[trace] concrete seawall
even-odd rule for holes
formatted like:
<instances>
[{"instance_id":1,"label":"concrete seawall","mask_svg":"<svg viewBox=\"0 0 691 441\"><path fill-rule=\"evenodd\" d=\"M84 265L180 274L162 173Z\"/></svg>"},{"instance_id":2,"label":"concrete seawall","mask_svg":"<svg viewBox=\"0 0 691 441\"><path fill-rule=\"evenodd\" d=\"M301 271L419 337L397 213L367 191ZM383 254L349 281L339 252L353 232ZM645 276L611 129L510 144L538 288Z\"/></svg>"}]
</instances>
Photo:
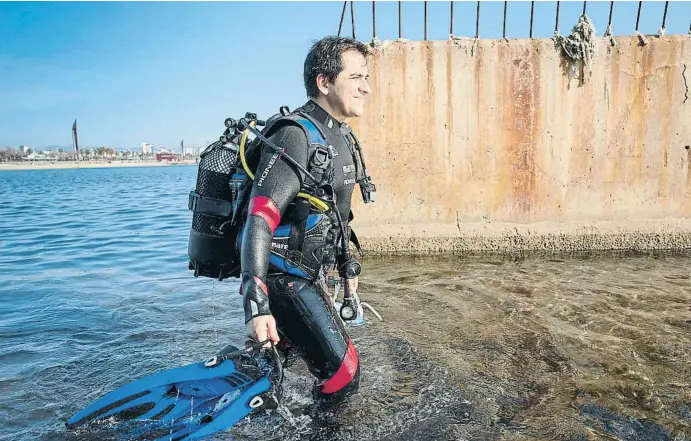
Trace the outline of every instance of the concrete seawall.
<instances>
[{"instance_id":1,"label":"concrete seawall","mask_svg":"<svg viewBox=\"0 0 691 441\"><path fill-rule=\"evenodd\" d=\"M691 36L669 36L660 38L650 37L647 46L640 45L637 37L618 37L614 48L606 38L597 38L597 54L590 73L572 78L571 65L551 40L467 40L385 43L377 49L370 65L372 92L364 117L351 122L363 145L368 168L378 190L376 203L365 205L355 197L353 227L367 252L398 253L489 250L498 251L535 250L665 249L691 248L691 40Z\"/></svg>"}]
</instances>

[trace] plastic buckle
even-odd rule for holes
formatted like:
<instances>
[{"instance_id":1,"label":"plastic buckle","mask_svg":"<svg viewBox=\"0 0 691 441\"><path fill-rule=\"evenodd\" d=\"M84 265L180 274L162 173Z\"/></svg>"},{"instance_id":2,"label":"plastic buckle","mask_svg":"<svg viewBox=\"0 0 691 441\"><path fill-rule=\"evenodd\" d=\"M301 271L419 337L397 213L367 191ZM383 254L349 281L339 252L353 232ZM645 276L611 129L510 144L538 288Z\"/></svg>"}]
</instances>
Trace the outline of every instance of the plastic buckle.
<instances>
[{"instance_id":1,"label":"plastic buckle","mask_svg":"<svg viewBox=\"0 0 691 441\"><path fill-rule=\"evenodd\" d=\"M194 212L196 211L197 204L199 199L199 194L193 191L191 191L189 195L188 205L188 209Z\"/></svg>"},{"instance_id":2,"label":"plastic buckle","mask_svg":"<svg viewBox=\"0 0 691 441\"><path fill-rule=\"evenodd\" d=\"M331 158L330 152L329 152L328 148L324 148L323 146L317 146L315 152L313 156L313 162L315 166L320 167L326 168Z\"/></svg>"},{"instance_id":3,"label":"plastic buckle","mask_svg":"<svg viewBox=\"0 0 691 441\"><path fill-rule=\"evenodd\" d=\"M368 180L365 182L361 182L360 187L363 200L364 203L374 202L376 198L376 186Z\"/></svg>"}]
</instances>

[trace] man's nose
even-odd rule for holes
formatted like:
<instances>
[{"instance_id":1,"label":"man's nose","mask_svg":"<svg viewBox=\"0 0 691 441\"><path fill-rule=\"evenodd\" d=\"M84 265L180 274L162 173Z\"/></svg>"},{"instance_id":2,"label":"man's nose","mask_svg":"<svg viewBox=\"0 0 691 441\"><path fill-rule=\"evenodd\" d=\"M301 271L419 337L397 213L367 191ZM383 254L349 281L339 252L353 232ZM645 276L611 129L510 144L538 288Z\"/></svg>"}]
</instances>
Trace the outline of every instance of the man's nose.
<instances>
[{"instance_id":1,"label":"man's nose","mask_svg":"<svg viewBox=\"0 0 691 441\"><path fill-rule=\"evenodd\" d=\"M364 94L369 94L371 90L370 91L370 86L367 80L364 80L362 86L360 87L360 91Z\"/></svg>"}]
</instances>

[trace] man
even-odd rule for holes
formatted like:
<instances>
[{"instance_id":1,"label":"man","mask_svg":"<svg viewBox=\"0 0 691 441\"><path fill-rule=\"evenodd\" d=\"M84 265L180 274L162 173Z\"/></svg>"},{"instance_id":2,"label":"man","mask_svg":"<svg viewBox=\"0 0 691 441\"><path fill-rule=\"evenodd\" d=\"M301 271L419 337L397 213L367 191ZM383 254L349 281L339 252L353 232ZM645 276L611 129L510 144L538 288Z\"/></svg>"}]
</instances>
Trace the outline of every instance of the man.
<instances>
[{"instance_id":1,"label":"man","mask_svg":"<svg viewBox=\"0 0 691 441\"><path fill-rule=\"evenodd\" d=\"M271 148L263 145L249 201L247 222L241 239L241 271L242 291L248 335L257 341L268 339L297 351L317 380L315 387L316 397L325 400L340 399L358 390L359 383L359 362L357 352L334 308L328 301L316 277L296 277L270 263L273 234L279 224L295 215L297 196L308 182L304 173ZM350 38L326 37L314 44L307 55L304 65L304 83L309 101L298 110L317 126L328 144L331 170L330 183L340 218L346 223L351 219L351 196L360 171L345 119L363 115L365 102L369 92L367 58L370 50L363 44ZM313 159L314 149L304 128L287 117L267 129L266 138L307 169ZM339 253L335 258L340 275L353 293L357 291L358 279L345 271L345 257ZM346 224L344 231L348 240L350 233Z\"/></svg>"}]
</instances>

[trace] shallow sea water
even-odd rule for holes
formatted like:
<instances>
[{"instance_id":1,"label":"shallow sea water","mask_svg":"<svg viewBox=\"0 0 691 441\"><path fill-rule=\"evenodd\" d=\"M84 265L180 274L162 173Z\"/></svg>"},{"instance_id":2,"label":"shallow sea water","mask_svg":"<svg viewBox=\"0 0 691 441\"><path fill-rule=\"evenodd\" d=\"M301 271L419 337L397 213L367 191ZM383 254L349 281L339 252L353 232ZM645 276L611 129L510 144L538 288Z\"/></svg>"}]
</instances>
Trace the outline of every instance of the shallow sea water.
<instances>
[{"instance_id":1,"label":"shallow sea water","mask_svg":"<svg viewBox=\"0 0 691 441\"><path fill-rule=\"evenodd\" d=\"M315 411L310 396L311 379L301 361L288 369L285 382L285 400L279 412L256 414L214 440L280 440L687 440L691 439L691 253L598 254L502 256L495 255L365 258L359 294L383 316L383 323L366 310L367 325L349 329L361 356L361 391L335 412ZM63 424L74 412L113 388L155 371L205 359L230 342L240 346L244 340L242 305L236 281L197 280L187 268L187 239L191 219L186 196L195 185L196 167L145 167L118 169L49 170L0 173L0 383L0 440L104 440L102 433L68 432Z\"/></svg>"}]
</instances>

